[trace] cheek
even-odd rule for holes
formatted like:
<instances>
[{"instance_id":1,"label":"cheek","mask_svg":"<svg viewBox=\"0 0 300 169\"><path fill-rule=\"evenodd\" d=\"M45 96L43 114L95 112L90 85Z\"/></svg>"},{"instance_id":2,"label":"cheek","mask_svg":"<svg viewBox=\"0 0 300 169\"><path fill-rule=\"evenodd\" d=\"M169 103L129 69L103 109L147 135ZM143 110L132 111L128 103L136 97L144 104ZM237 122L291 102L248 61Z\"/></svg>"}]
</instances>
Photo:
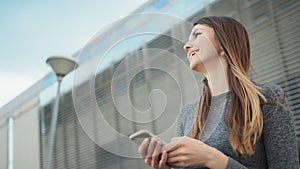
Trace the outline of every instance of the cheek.
<instances>
[{"instance_id":1,"label":"cheek","mask_svg":"<svg viewBox=\"0 0 300 169\"><path fill-rule=\"evenodd\" d=\"M212 39L210 36L206 36L205 34L203 35L199 38L197 39L196 44L199 48L199 49L206 50L208 52L215 52L216 50L215 51L216 47L216 42L213 37Z\"/></svg>"},{"instance_id":2,"label":"cheek","mask_svg":"<svg viewBox=\"0 0 300 169\"><path fill-rule=\"evenodd\" d=\"M204 62L208 60L215 59L218 57L217 50L216 52L215 47L210 41L206 40L203 40L201 44L203 45L199 46L199 58Z\"/></svg>"}]
</instances>

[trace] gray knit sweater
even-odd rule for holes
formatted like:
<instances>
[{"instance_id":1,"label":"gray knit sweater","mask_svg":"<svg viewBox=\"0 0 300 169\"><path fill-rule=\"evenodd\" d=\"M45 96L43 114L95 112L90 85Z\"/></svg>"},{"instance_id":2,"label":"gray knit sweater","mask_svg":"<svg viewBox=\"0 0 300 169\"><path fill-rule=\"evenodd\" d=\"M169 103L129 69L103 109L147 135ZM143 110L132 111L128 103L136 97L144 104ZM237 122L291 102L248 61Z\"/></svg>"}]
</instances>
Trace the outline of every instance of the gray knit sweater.
<instances>
[{"instance_id":1,"label":"gray knit sweater","mask_svg":"<svg viewBox=\"0 0 300 169\"><path fill-rule=\"evenodd\" d=\"M299 169L298 151L297 146L296 137L293 124L293 119L290 111L287 111L277 104L276 99L281 103L284 103L284 92L280 87L272 83L267 83L260 86L266 90L261 90L269 102L262 106L263 116L263 135L255 145L255 153L250 156L241 156L234 153L231 147L229 139L227 126L225 121L227 117L229 108L231 101L230 92L224 93L220 95L212 97L211 104L204 135L200 140L209 145L219 150L229 157L227 169L262 169L266 168L273 169ZM194 122L194 116L197 103L188 104L183 107L181 112L179 113L177 125L177 136L185 136L189 135ZM200 167L186 167L189 168L207 168L199 166Z\"/></svg>"}]
</instances>

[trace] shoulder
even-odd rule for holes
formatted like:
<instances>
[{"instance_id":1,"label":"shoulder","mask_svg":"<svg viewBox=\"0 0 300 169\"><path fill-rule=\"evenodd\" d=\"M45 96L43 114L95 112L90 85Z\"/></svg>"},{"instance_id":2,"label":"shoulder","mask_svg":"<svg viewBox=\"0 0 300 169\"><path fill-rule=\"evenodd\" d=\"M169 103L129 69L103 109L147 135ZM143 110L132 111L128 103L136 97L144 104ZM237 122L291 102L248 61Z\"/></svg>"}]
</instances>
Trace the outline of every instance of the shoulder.
<instances>
[{"instance_id":1,"label":"shoulder","mask_svg":"<svg viewBox=\"0 0 300 169\"><path fill-rule=\"evenodd\" d=\"M190 102L182 106L180 111L179 116L180 117L182 118L187 116L191 114L194 114L195 110L197 106L198 101L193 101L191 102Z\"/></svg>"},{"instance_id":2,"label":"shoulder","mask_svg":"<svg viewBox=\"0 0 300 169\"><path fill-rule=\"evenodd\" d=\"M181 107L181 112L182 114L186 114L187 113L195 110L196 106L198 101L191 101L193 102L189 102Z\"/></svg>"},{"instance_id":3,"label":"shoulder","mask_svg":"<svg viewBox=\"0 0 300 169\"><path fill-rule=\"evenodd\" d=\"M267 121L273 119L273 120L278 118L279 120L291 118L292 114L290 110L289 109L287 98L283 89L278 85L274 83L270 82L258 85L261 89L261 93L265 96L267 102L261 101L261 105L262 111L264 117L264 121Z\"/></svg>"},{"instance_id":4,"label":"shoulder","mask_svg":"<svg viewBox=\"0 0 300 169\"><path fill-rule=\"evenodd\" d=\"M198 101L191 101L193 102L189 102L181 107L181 109L178 115L178 122L185 126L187 124L189 124L194 121L195 112L197 105Z\"/></svg>"},{"instance_id":5,"label":"shoulder","mask_svg":"<svg viewBox=\"0 0 300 169\"><path fill-rule=\"evenodd\" d=\"M256 84L261 88L260 92L265 96L266 100L266 101L264 104L262 101L262 104L276 105L281 104L285 104L286 102L286 98L284 90L278 85L272 82L268 82L266 83L260 84Z\"/></svg>"}]
</instances>

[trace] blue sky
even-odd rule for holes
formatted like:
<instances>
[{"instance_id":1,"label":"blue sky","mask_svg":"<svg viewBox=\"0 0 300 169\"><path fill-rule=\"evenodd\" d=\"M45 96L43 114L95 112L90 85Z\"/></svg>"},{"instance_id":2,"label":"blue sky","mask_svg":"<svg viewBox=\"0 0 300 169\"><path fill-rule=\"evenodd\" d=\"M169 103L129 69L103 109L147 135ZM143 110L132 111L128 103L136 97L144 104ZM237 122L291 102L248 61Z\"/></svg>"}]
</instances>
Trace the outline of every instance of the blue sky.
<instances>
[{"instance_id":1,"label":"blue sky","mask_svg":"<svg viewBox=\"0 0 300 169\"><path fill-rule=\"evenodd\" d=\"M83 47L88 40L95 34L110 23L127 15L134 10L147 1L147 0L92 0L87 1L81 0L51 0L46 1L30 0L23 1L19 0L12 1L6 0L1 0L0 3L0 64L0 77L1 81L0 94L0 108L52 70L45 64L45 60L50 56L55 55L59 55L70 56Z\"/></svg>"}]
</instances>

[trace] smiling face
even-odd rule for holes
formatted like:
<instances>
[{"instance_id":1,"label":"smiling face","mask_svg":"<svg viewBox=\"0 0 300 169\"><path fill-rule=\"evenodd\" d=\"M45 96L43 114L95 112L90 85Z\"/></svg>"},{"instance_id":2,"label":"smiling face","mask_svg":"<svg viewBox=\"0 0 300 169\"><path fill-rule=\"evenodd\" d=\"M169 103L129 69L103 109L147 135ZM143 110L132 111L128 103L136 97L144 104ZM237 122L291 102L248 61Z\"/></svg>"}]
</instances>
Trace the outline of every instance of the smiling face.
<instances>
[{"instance_id":1,"label":"smiling face","mask_svg":"<svg viewBox=\"0 0 300 169\"><path fill-rule=\"evenodd\" d=\"M188 42L184 45L184 49L187 53L188 60L190 61L190 67L192 70L206 74L208 70L212 68L216 68L216 65L218 65L219 59L219 55L221 51L220 45L219 44L215 36L214 30L210 27L205 25L196 24L193 28L189 37L189 38Z\"/></svg>"}]
</instances>

